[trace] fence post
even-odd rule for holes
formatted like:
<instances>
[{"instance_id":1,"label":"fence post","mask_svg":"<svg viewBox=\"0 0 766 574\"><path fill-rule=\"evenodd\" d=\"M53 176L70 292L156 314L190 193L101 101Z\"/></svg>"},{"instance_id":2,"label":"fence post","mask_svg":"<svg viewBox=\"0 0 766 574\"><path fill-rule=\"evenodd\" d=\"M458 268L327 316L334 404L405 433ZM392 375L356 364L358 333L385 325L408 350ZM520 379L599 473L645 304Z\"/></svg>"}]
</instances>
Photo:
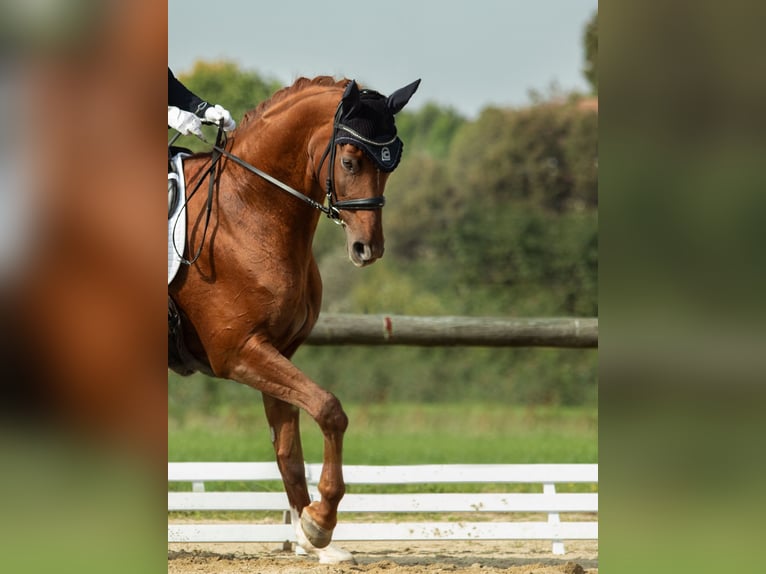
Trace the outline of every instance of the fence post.
<instances>
[{"instance_id":1,"label":"fence post","mask_svg":"<svg viewBox=\"0 0 766 574\"><path fill-rule=\"evenodd\" d=\"M563 541L559 539L552 539L552 553L555 555L561 555L565 554L565 550ZM556 491L555 484L549 483L543 485L543 494L555 495ZM560 517L558 512L548 513L548 524L560 524Z\"/></svg>"},{"instance_id":2,"label":"fence post","mask_svg":"<svg viewBox=\"0 0 766 574\"><path fill-rule=\"evenodd\" d=\"M291 540L285 540L282 545L282 551L288 552L292 551L293 547ZM291 515L290 511L285 510L283 513L283 524L291 524ZM297 553L297 547L296 549L296 555Z\"/></svg>"}]
</instances>

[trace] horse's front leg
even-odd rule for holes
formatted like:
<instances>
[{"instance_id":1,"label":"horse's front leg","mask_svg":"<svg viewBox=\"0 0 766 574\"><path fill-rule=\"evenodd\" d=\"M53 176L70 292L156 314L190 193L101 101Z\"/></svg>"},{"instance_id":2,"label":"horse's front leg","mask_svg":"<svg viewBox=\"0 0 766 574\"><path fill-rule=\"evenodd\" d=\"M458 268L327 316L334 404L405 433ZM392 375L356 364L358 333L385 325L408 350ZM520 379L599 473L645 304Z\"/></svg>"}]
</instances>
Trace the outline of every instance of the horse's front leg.
<instances>
[{"instance_id":1,"label":"horse's front leg","mask_svg":"<svg viewBox=\"0 0 766 574\"><path fill-rule=\"evenodd\" d=\"M317 548L309 542L302 527L300 518L301 512L310 502L306 483L304 463L299 426L299 408L263 394L263 402L279 467L283 480L290 505L292 522L296 530L299 545L308 553L317 557L320 563L330 564L356 562L352 554L341 548L331 544L323 548Z\"/></svg>"},{"instance_id":2,"label":"horse's front leg","mask_svg":"<svg viewBox=\"0 0 766 574\"><path fill-rule=\"evenodd\" d=\"M290 507L300 514L301 510L310 504L310 497L307 488L299 425L299 409L295 406L267 395L262 395L266 415L269 425L277 462L283 481Z\"/></svg>"},{"instance_id":3,"label":"horse's front leg","mask_svg":"<svg viewBox=\"0 0 766 574\"><path fill-rule=\"evenodd\" d=\"M261 391L264 395L303 409L317 422L324 436L324 448L323 467L318 487L322 499L309 503L304 477L300 480L301 486L296 488L294 482L297 476L297 456L301 457L301 476L303 472L302 451L287 451L299 444L297 424L281 422L280 443L274 445L284 456L280 462L280 468L289 469L284 483L291 501L299 507L301 526L309 542L316 548L323 548L330 543L337 520L337 509L345 491L342 470L342 443L348 420L337 398L313 382L272 346L252 337L240 350L230 364L214 366L215 372L221 376L246 384ZM279 422L284 414L278 416L275 411L275 421Z\"/></svg>"},{"instance_id":4,"label":"horse's front leg","mask_svg":"<svg viewBox=\"0 0 766 574\"><path fill-rule=\"evenodd\" d=\"M337 508L345 492L345 486L342 473L342 458L343 436L348 424L348 420L337 398L328 392L329 396L325 402L319 416L315 418L324 435L324 452L323 465L318 488L322 500L313 502L301 512L301 525L304 532L311 543L321 549L331 542L332 532L337 522Z\"/></svg>"}]
</instances>

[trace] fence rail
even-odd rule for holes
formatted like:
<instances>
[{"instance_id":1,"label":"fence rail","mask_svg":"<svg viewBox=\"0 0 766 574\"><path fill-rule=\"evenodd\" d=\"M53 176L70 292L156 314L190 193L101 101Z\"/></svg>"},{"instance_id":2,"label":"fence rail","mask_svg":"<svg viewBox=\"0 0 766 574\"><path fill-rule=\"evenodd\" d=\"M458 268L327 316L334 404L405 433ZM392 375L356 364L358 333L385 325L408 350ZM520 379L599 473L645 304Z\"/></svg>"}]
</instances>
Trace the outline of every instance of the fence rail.
<instances>
[{"instance_id":1,"label":"fence rail","mask_svg":"<svg viewBox=\"0 0 766 574\"><path fill-rule=\"evenodd\" d=\"M592 348L598 347L598 318L514 318L446 316L440 317L425 317L390 315L336 314L322 314L306 343L316 345L399 345L424 346L539 347Z\"/></svg>"},{"instance_id":2,"label":"fence rail","mask_svg":"<svg viewBox=\"0 0 766 574\"><path fill-rule=\"evenodd\" d=\"M344 479L347 484L417 484L448 483L539 484L543 492L529 493L434 493L410 494L347 494L338 511L344 513L434 513L459 512L478 517L483 513L547 513L547 521L375 522L370 523L340 522L334 534L335 541L383 540L534 539L551 540L555 554L564 554L563 540L598 539L598 521L560 521L559 513L598 513L598 493L557 492L555 485L565 483L598 483L598 466L594 464L501 464L493 465L344 466ZM168 511L229 511L286 510L290 507L283 492L207 492L205 482L231 482L280 480L276 463L168 463L168 482L192 482L193 492L168 492ZM290 524L168 524L169 542L279 542L295 540L294 530ZM306 474L313 496L318 496L316 486L321 470L321 464L306 464Z\"/></svg>"}]
</instances>

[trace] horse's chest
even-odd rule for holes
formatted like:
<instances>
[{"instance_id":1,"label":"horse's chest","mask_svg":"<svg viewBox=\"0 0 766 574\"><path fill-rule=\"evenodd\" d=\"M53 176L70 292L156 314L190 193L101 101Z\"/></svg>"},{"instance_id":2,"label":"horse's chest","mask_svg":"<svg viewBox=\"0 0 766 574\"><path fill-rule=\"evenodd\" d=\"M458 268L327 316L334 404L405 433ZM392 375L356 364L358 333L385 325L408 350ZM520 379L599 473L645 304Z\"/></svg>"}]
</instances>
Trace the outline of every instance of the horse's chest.
<instances>
[{"instance_id":1,"label":"horse's chest","mask_svg":"<svg viewBox=\"0 0 766 574\"><path fill-rule=\"evenodd\" d=\"M269 320L270 330L274 338L288 344L301 336L306 337L316 321L319 307L321 303L321 298L309 288L308 284L287 283L281 288L275 291Z\"/></svg>"},{"instance_id":2,"label":"horse's chest","mask_svg":"<svg viewBox=\"0 0 766 574\"><path fill-rule=\"evenodd\" d=\"M297 342L302 342L309 334L316 320L316 316L308 305L303 304L284 309L273 317L269 324L270 337L273 343L277 348L284 349L290 347Z\"/></svg>"}]
</instances>

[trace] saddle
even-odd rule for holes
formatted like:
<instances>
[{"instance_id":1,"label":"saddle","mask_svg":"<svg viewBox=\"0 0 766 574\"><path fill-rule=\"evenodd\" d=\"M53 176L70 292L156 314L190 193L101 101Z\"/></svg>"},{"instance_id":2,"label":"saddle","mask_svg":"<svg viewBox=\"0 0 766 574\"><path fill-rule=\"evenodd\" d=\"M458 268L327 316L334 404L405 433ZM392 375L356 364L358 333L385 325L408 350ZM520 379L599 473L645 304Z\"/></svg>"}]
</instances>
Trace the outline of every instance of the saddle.
<instances>
[{"instance_id":1,"label":"saddle","mask_svg":"<svg viewBox=\"0 0 766 574\"><path fill-rule=\"evenodd\" d=\"M181 264L186 242L186 217L185 200L186 194L183 170L183 159L189 155L182 151L169 159L168 188L168 285L172 282Z\"/></svg>"},{"instance_id":2,"label":"saddle","mask_svg":"<svg viewBox=\"0 0 766 574\"><path fill-rule=\"evenodd\" d=\"M185 193L185 182L183 172L183 158L191 155L191 151L185 148L169 147L168 186L168 286L171 283L181 265L181 258L185 249L186 229L186 221L184 205ZM188 350L184 342L183 332L180 312L172 298L168 295L168 368L184 376L191 374L196 370L189 365L195 364L194 358Z\"/></svg>"},{"instance_id":3,"label":"saddle","mask_svg":"<svg viewBox=\"0 0 766 574\"><path fill-rule=\"evenodd\" d=\"M179 188L179 180L184 174L177 172L178 168L173 159L181 154L185 154L182 157L192 154L192 151L186 148L178 146L170 146L168 149L168 218L170 218L174 208L180 196L178 192Z\"/></svg>"},{"instance_id":4,"label":"saddle","mask_svg":"<svg viewBox=\"0 0 766 574\"><path fill-rule=\"evenodd\" d=\"M195 361L194 357L188 350L184 341L181 319L181 314L172 298L168 295L168 368L183 376L187 376L195 372L195 369L191 366Z\"/></svg>"}]
</instances>

